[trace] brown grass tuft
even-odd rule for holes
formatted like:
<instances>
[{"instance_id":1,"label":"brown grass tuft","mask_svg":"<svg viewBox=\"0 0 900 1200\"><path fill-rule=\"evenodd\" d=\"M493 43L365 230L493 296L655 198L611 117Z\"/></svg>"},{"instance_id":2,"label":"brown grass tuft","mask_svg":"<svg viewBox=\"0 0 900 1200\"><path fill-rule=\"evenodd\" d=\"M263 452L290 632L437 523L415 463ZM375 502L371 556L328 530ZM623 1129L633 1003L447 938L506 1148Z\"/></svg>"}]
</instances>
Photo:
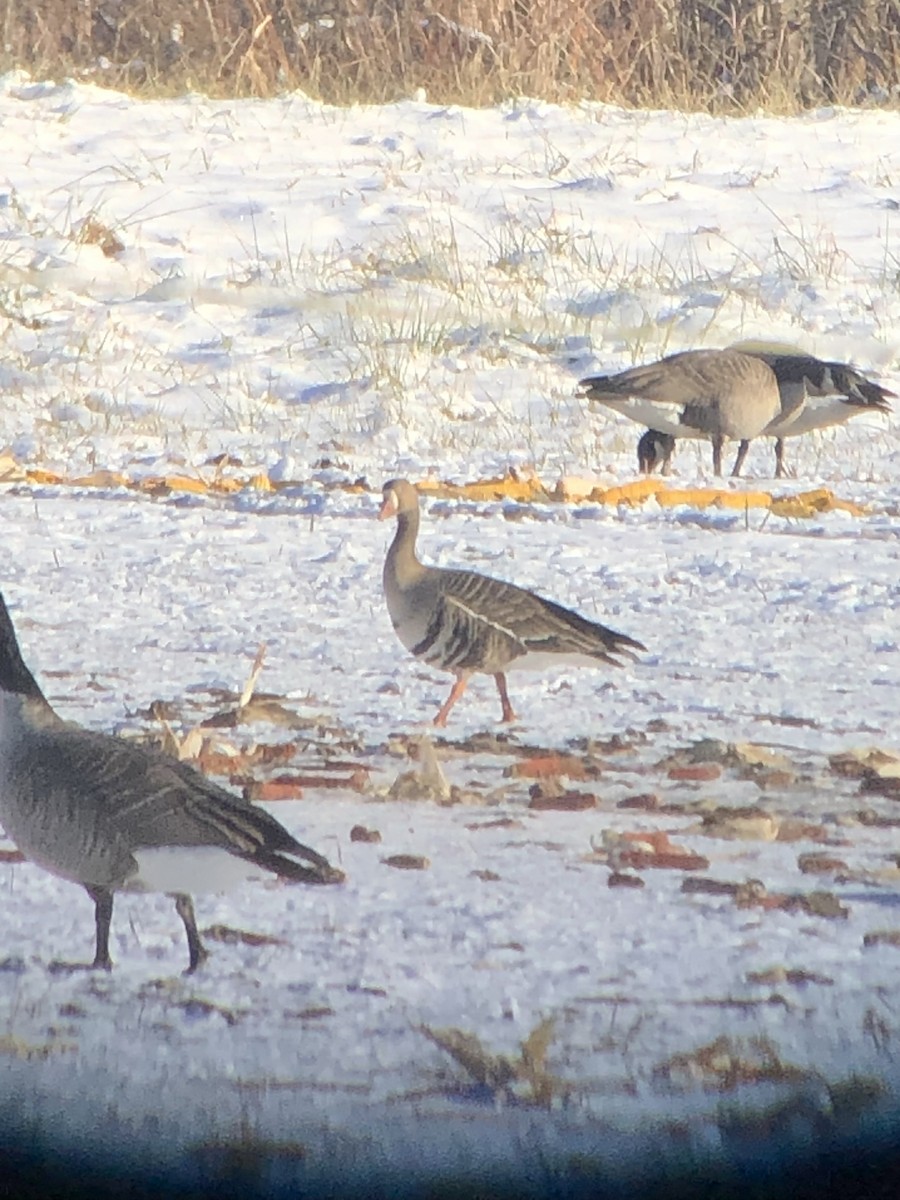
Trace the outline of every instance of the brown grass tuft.
<instances>
[{"instance_id":1,"label":"brown grass tuft","mask_svg":"<svg viewBox=\"0 0 900 1200\"><path fill-rule=\"evenodd\" d=\"M589 99L632 105L737 112L760 108L788 113L818 104L895 99L900 95L900 0L729 0L717 5L698 0L462 0L321 0L191 0L6 0L0 7L0 69L23 68L40 78L79 77L133 92L158 95L196 89L212 95L263 97L297 89L331 103L384 102L407 96L422 87L433 102L483 105L522 95L557 101Z\"/></svg>"}]
</instances>

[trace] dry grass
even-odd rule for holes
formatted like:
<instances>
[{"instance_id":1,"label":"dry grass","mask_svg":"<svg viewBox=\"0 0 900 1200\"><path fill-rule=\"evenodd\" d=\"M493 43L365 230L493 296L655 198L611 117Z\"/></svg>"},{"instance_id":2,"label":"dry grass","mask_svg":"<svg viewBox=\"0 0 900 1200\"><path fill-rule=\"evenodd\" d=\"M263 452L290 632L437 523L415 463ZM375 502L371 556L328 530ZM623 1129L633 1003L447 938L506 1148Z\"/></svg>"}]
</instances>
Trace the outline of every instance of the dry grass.
<instances>
[{"instance_id":1,"label":"dry grass","mask_svg":"<svg viewBox=\"0 0 900 1200\"><path fill-rule=\"evenodd\" d=\"M785 1083L798 1083L811 1077L812 1071L784 1062L775 1043L767 1036L751 1036L747 1038L732 1038L726 1035L721 1035L709 1043L688 1052L677 1053L654 1069L654 1077L674 1088L689 1089L699 1086L714 1091L731 1091L743 1084L766 1082Z\"/></svg>"},{"instance_id":2,"label":"dry grass","mask_svg":"<svg viewBox=\"0 0 900 1200\"><path fill-rule=\"evenodd\" d=\"M0 3L0 70L21 67L42 78L74 75L137 92L164 94L192 88L219 95L266 96L297 89L332 103L389 101L424 88L432 101L483 105L521 94L557 101L588 98L632 105L740 111L761 107L785 113L821 103L897 99L900 89L900 0L619 0L396 0L154 0L6 0Z\"/></svg>"},{"instance_id":3,"label":"dry grass","mask_svg":"<svg viewBox=\"0 0 900 1200\"><path fill-rule=\"evenodd\" d=\"M450 1055L463 1070L468 1080L479 1089L483 1089L497 1100L501 1099L536 1107L551 1108L567 1099L572 1090L571 1086L551 1073L547 1065L547 1055L553 1039L555 1022L551 1017L538 1022L521 1044L519 1052L515 1057L495 1053L487 1049L476 1035L456 1028L436 1029L421 1025L420 1030L429 1039Z\"/></svg>"}]
</instances>

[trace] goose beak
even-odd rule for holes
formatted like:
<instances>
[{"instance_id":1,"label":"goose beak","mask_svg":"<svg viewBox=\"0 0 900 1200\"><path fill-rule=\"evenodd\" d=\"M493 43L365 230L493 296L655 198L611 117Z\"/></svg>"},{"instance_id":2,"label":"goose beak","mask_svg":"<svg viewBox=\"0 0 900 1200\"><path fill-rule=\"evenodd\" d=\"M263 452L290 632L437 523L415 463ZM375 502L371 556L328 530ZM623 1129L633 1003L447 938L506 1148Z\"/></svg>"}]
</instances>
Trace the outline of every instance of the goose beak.
<instances>
[{"instance_id":1,"label":"goose beak","mask_svg":"<svg viewBox=\"0 0 900 1200\"><path fill-rule=\"evenodd\" d=\"M378 514L378 520L385 520L397 515L399 507L396 493L391 489L385 496Z\"/></svg>"}]
</instances>

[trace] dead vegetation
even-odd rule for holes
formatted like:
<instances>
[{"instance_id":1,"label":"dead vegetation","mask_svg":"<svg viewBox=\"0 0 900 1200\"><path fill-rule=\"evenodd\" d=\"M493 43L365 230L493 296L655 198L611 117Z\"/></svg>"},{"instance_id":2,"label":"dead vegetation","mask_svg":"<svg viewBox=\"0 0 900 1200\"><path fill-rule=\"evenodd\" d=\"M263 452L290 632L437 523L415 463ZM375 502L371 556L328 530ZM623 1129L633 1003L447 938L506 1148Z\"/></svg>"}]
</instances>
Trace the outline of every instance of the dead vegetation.
<instances>
[{"instance_id":1,"label":"dead vegetation","mask_svg":"<svg viewBox=\"0 0 900 1200\"><path fill-rule=\"evenodd\" d=\"M333 103L390 101L424 88L432 101L481 105L525 94L559 102L587 98L638 106L793 111L822 103L896 100L900 66L900 0L734 0L715 6L696 0L481 0L327 0L322 4L299 0L197 0L185 5L173 0L84 0L76 5L63 0L6 0L2 7L1 70L22 67L43 78L74 75L122 89L159 95L192 88L222 96L268 96L296 89Z\"/></svg>"},{"instance_id":2,"label":"dead vegetation","mask_svg":"<svg viewBox=\"0 0 900 1200\"><path fill-rule=\"evenodd\" d=\"M785 1083L797 1083L811 1077L814 1073L785 1062L773 1040L764 1036L752 1036L748 1038L734 1038L723 1035L692 1051L675 1054L656 1068L654 1072L655 1077L680 1090L699 1086L708 1090L727 1092L741 1085L764 1082Z\"/></svg>"},{"instance_id":3,"label":"dead vegetation","mask_svg":"<svg viewBox=\"0 0 900 1200\"><path fill-rule=\"evenodd\" d=\"M487 1049L476 1035L456 1028L436 1029L423 1025L420 1032L452 1057L465 1073L468 1085L484 1092L492 1098L535 1107L549 1108L569 1098L573 1087L551 1073L547 1064L547 1055L553 1040L555 1023L554 1018L546 1018L535 1026L521 1044L519 1053L514 1056L495 1053Z\"/></svg>"}]
</instances>

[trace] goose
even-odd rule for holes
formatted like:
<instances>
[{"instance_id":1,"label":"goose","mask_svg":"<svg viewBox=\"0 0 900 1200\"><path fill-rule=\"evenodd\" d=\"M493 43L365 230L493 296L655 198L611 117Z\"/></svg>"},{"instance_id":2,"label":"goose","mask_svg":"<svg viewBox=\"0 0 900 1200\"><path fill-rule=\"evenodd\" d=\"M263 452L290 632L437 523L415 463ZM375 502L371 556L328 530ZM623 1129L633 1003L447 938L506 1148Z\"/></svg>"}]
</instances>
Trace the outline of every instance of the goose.
<instances>
[{"instance_id":1,"label":"goose","mask_svg":"<svg viewBox=\"0 0 900 1200\"><path fill-rule=\"evenodd\" d=\"M781 400L781 413L764 431L764 436L775 436L775 478L784 476L784 439L845 422L864 412L891 412L890 400L897 395L875 382L851 365L826 361L801 353L780 353L741 347L742 351L759 358L770 366L776 376ZM667 475L676 440L672 435L649 428L639 441L637 451L640 472L650 473L658 468Z\"/></svg>"},{"instance_id":2,"label":"goose","mask_svg":"<svg viewBox=\"0 0 900 1200\"><path fill-rule=\"evenodd\" d=\"M0 825L27 858L59 877L83 886L95 905L95 957L89 968L110 970L109 937L115 891L165 892L172 895L187 936L190 974L208 957L199 935L190 891L218 891L243 879L271 875L300 883L339 883L345 877L320 854L297 841L274 817L204 777L190 766L158 751L63 721L48 702L23 659L4 597L0 594ZM66 964L74 969L89 964Z\"/></svg>"},{"instance_id":3,"label":"goose","mask_svg":"<svg viewBox=\"0 0 900 1200\"><path fill-rule=\"evenodd\" d=\"M750 440L760 435L782 410L777 381L771 367L758 357L733 349L687 351L671 355L651 364L632 368L615 375L590 377L581 381L590 402L602 404L656 431L675 437L707 437L712 443L715 475L721 475L723 445L726 440L739 439L739 448L731 475L738 476L749 448Z\"/></svg>"},{"instance_id":4,"label":"goose","mask_svg":"<svg viewBox=\"0 0 900 1200\"><path fill-rule=\"evenodd\" d=\"M419 498L416 488L406 479L394 479L384 484L379 519L397 518L397 529L386 556L382 582L391 623L402 644L415 658L456 676L448 697L433 720L437 727L445 726L451 710L463 694L473 673L492 674L500 697L504 723L517 719L509 698L505 675L509 669L535 669L562 662L596 667L599 663L623 665L622 659L637 659L633 651L647 649L639 641L614 631L519 586L469 570L425 566L416 556L416 542L419 526Z\"/></svg>"}]
</instances>

